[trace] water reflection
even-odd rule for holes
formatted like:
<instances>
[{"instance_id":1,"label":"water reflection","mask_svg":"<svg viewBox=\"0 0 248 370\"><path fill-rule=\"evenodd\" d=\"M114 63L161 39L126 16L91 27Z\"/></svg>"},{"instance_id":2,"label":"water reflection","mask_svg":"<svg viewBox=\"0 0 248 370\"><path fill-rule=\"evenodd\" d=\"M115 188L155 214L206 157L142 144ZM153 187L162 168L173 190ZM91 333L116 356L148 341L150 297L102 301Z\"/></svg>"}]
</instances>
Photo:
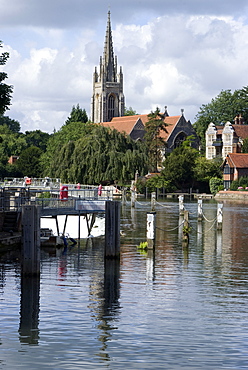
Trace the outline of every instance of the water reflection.
<instances>
[{"instance_id":1,"label":"water reflection","mask_svg":"<svg viewBox=\"0 0 248 370\"><path fill-rule=\"evenodd\" d=\"M137 245L146 239L146 211L150 211L150 204L144 202L144 207L131 208L126 205L122 215L122 228L126 234L122 237L121 260L104 260L103 241L93 238L82 241L82 248L67 249L66 254L42 254L41 294L38 278L21 279L21 305L19 301L20 293L20 271L16 274L12 264L5 269L0 267L0 289L3 318L0 322L2 358L6 369L35 367L40 370L47 368L62 369L97 369L101 367L132 369L166 368L171 369L200 369L209 370L223 368L241 369L247 366L248 249L247 244L248 209L226 204L223 209L223 229L218 231L213 221L216 217L216 203L209 203L202 205L208 220L197 222L196 212L197 206L194 202L185 204L190 211L190 224L192 228L188 248L182 248L182 242L178 207L169 208L169 202L165 203L168 207L157 211L158 229L155 250L150 250L145 253L138 250ZM40 307L39 294L43 299ZM40 361L39 365L35 363L37 357Z\"/></svg>"},{"instance_id":2,"label":"water reflection","mask_svg":"<svg viewBox=\"0 0 248 370\"><path fill-rule=\"evenodd\" d=\"M110 357L107 351L107 343L112 336L112 330L118 328L112 322L117 320L119 312L120 304L119 306L120 288L120 261L112 259L106 259L104 265L104 274L103 289L102 293L103 299L98 307L98 313L97 318L100 322L99 321L98 328L102 331L98 338L102 342L102 346L99 355L103 360L110 360Z\"/></svg>"},{"instance_id":3,"label":"water reflection","mask_svg":"<svg viewBox=\"0 0 248 370\"><path fill-rule=\"evenodd\" d=\"M100 360L109 361L111 359L108 352L108 342L112 337L112 331L117 329L116 324L120 311L120 305L119 301L120 295L120 259L103 259L104 254L103 241L100 239L92 239L87 245L94 249L94 268L91 272L90 292L89 290L90 298L90 303L89 307L92 313L93 318L99 331L98 339L101 344L100 350L96 355L102 359Z\"/></svg>"},{"instance_id":4,"label":"water reflection","mask_svg":"<svg viewBox=\"0 0 248 370\"><path fill-rule=\"evenodd\" d=\"M29 344L37 345L39 340L39 331L38 327L39 321L39 310L40 288L40 276L21 276L21 291L20 314L19 339L22 344Z\"/></svg>"}]
</instances>

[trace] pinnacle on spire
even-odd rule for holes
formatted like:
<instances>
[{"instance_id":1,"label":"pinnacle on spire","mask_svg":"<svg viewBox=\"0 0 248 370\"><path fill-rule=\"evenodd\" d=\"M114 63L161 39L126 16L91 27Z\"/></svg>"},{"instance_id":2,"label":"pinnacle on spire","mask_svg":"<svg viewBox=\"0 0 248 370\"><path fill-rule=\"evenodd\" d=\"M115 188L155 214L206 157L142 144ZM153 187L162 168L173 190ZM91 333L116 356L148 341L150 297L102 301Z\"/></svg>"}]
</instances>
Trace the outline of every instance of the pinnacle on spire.
<instances>
[{"instance_id":1,"label":"pinnacle on spire","mask_svg":"<svg viewBox=\"0 0 248 370\"><path fill-rule=\"evenodd\" d=\"M111 28L110 11L108 11L108 17L105 41L104 47L103 62L106 74L106 81L113 82L117 81L116 80L115 70L114 55L113 48L112 33Z\"/></svg>"}]
</instances>

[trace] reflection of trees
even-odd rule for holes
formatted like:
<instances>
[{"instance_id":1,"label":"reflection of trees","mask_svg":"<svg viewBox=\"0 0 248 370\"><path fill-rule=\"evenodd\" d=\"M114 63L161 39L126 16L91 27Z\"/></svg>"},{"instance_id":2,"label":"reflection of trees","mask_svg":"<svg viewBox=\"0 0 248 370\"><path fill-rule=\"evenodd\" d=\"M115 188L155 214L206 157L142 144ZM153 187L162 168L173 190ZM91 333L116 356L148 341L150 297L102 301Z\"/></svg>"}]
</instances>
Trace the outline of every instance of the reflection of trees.
<instances>
[{"instance_id":1,"label":"reflection of trees","mask_svg":"<svg viewBox=\"0 0 248 370\"><path fill-rule=\"evenodd\" d=\"M38 344L39 336L38 324L39 318L39 303L40 281L40 276L22 276L21 281L21 292L20 315L19 338L21 343L28 344Z\"/></svg>"}]
</instances>

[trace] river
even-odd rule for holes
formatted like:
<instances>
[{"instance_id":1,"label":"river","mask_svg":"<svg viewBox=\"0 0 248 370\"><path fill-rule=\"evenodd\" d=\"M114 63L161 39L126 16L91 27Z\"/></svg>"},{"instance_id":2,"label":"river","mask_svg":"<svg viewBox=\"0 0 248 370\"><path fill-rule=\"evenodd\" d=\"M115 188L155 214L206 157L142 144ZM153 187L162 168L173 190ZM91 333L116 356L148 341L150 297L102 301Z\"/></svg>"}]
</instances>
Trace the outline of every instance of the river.
<instances>
[{"instance_id":1,"label":"river","mask_svg":"<svg viewBox=\"0 0 248 370\"><path fill-rule=\"evenodd\" d=\"M156 369L215 369L248 369L248 204L234 203L223 203L223 231L216 231L217 204L213 201L203 201L204 219L202 223L197 222L197 202L185 202L185 207L189 212L191 230L189 248L182 248L178 202L162 200L156 206L156 220L157 230L155 251L142 251L136 247L146 239L146 215L150 210L150 202L144 200L138 202L135 209L128 204L121 208L121 254L120 263L111 260L104 262L103 253L104 240L100 237L81 240L80 247L71 247L59 250L41 250L41 274L39 278L21 278L20 259L14 253L0 257L0 370L27 369L33 370L48 369Z\"/></svg>"}]
</instances>

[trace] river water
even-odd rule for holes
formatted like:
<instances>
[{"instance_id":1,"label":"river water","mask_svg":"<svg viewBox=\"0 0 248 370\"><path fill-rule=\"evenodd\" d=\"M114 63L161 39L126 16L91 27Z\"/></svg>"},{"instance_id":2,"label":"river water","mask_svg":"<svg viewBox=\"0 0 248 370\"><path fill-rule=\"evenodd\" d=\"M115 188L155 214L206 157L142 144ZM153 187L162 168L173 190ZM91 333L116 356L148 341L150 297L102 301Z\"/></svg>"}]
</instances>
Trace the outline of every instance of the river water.
<instances>
[{"instance_id":1,"label":"river water","mask_svg":"<svg viewBox=\"0 0 248 370\"><path fill-rule=\"evenodd\" d=\"M121 209L121 254L120 263L111 260L104 262L103 255L104 240L98 237L81 240L80 247L71 247L59 250L41 250L41 274L39 278L21 278L19 257L15 255L2 256L0 262L0 369L62 369L207 369L248 369L248 244L247 240L248 204L225 203L223 209L223 225L222 232L216 230L216 202L206 200L203 205L204 219L202 223L197 223L197 202L186 202L185 207L190 213L190 240L188 248L182 247L182 232L177 203L172 201L160 201L156 208L157 237L155 251L145 252L137 249L137 245L146 240L146 215L150 210L150 202L140 201L135 209L131 209L129 203Z\"/></svg>"}]
</instances>

